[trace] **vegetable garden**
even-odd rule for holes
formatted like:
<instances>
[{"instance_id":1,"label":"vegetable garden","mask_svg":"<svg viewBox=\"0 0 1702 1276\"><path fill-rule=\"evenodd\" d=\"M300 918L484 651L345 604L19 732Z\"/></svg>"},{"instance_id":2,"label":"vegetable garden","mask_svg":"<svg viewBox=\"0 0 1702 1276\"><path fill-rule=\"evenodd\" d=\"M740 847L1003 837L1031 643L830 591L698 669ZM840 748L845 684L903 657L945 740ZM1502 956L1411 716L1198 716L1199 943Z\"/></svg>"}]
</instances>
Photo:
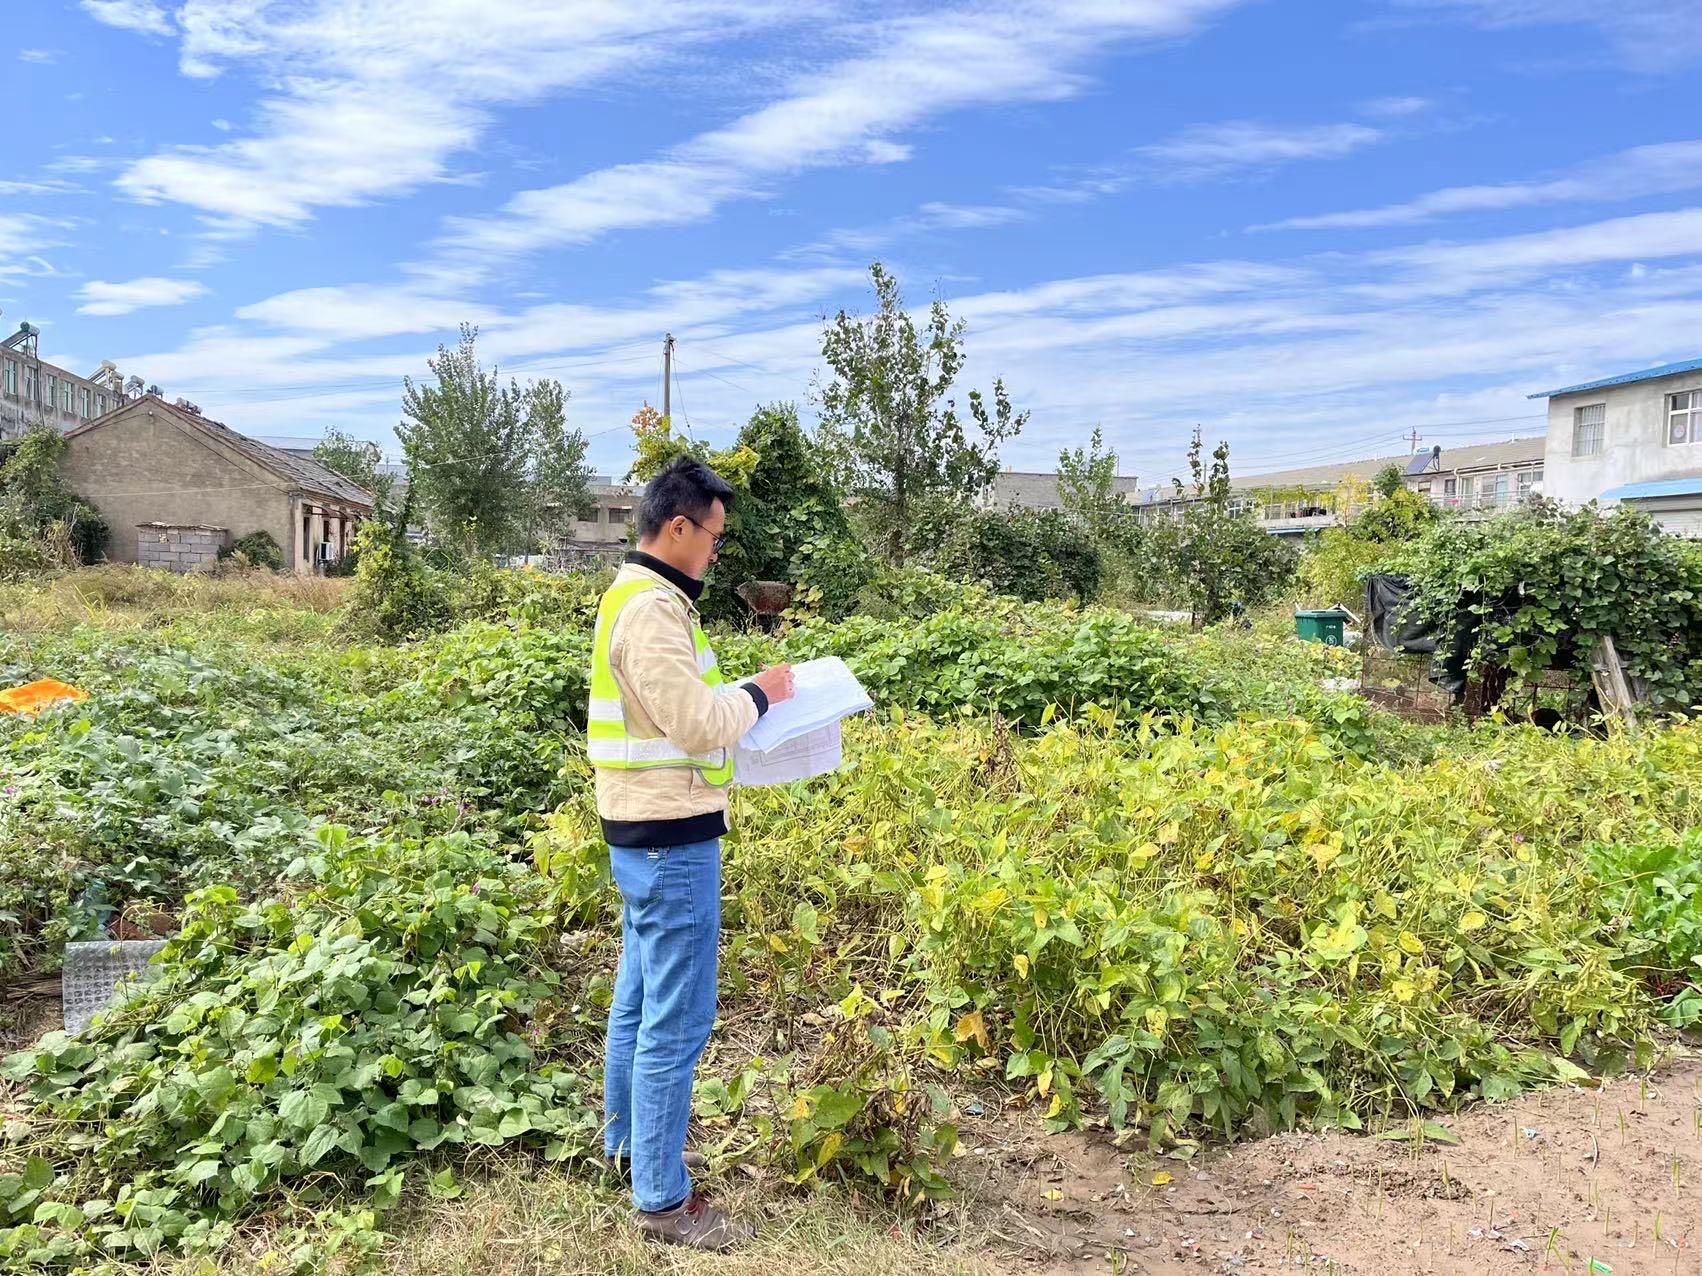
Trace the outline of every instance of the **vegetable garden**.
<instances>
[{"instance_id":1,"label":"vegetable garden","mask_svg":"<svg viewBox=\"0 0 1702 1276\"><path fill-rule=\"evenodd\" d=\"M1357 667L1353 656L1261 630L1164 631L1110 607L1030 603L912 573L886 618L803 619L775 634L719 634L720 663L735 674L778 657L844 656L879 706L847 731L847 768L812 783L738 792L726 851L722 1044L696 1095L704 1146L781 1192L858 1190L920 1216L954 1191L957 1127L966 1107L1020 1108L1059 1131L1085 1126L1152 1154L1300 1125L1356 1129L1655 1061L1673 1033L1702 1020L1702 727L1678 717L1633 734L1405 724L1322 684ZM129 1271L165 1256L215 1254L244 1232L273 1228L288 1267L381 1264L391 1218L458 1195L495 1165L555 1163L594 1177L600 1043L620 932L580 737L595 579L484 572L459 592L450 629L396 646L354 637L335 588L299 596L261 576L195 582L103 568L4 589L0 679L62 678L90 698L0 727L0 979L51 974L65 942L169 914L172 933L155 978L83 1035L42 1034L10 1056L0 1161L0 1255L14 1269Z\"/></svg>"}]
</instances>

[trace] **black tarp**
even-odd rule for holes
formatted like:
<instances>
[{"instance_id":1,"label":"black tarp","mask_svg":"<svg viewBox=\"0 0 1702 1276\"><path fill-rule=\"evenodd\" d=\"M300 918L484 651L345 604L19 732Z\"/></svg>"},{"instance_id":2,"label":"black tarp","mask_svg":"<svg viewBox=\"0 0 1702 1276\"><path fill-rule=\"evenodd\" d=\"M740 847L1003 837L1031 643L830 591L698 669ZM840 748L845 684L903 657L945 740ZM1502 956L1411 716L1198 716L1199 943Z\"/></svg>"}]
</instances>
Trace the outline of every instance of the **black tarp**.
<instances>
[{"instance_id":1,"label":"black tarp","mask_svg":"<svg viewBox=\"0 0 1702 1276\"><path fill-rule=\"evenodd\" d=\"M1433 654L1437 647L1437 634L1416 612L1412 605L1409 581L1405 577L1390 575L1373 575L1366 578L1366 626L1377 646L1407 654Z\"/></svg>"},{"instance_id":2,"label":"black tarp","mask_svg":"<svg viewBox=\"0 0 1702 1276\"><path fill-rule=\"evenodd\" d=\"M1432 655L1434 659L1428 677L1431 682L1458 698L1466 688L1466 668L1477 633L1477 618L1471 610L1472 595L1459 599L1459 622L1447 650L1440 649L1440 634L1418 612L1412 601L1409 580L1397 575L1373 575L1366 578L1366 626L1377 646L1409 655Z\"/></svg>"}]
</instances>

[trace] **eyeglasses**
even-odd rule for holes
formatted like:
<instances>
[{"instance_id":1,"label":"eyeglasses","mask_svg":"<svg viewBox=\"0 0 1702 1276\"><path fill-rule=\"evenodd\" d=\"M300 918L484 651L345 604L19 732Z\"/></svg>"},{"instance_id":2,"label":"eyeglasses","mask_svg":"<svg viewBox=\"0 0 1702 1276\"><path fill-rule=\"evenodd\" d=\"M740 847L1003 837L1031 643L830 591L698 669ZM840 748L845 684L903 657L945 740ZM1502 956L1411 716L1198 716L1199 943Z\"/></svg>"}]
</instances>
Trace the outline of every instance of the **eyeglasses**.
<instances>
[{"instance_id":1,"label":"eyeglasses","mask_svg":"<svg viewBox=\"0 0 1702 1276\"><path fill-rule=\"evenodd\" d=\"M716 534L697 520L688 515L681 515L698 528L710 534L713 539L712 552L719 553L729 538L726 533Z\"/></svg>"}]
</instances>

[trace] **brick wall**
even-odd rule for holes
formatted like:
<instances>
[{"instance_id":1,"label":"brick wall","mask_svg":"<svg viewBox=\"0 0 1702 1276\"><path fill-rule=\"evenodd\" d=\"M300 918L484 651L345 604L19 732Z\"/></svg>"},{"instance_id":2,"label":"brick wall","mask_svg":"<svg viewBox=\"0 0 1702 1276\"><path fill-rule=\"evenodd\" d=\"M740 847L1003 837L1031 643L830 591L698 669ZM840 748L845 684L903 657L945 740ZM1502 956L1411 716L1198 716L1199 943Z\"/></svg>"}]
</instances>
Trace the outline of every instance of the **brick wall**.
<instances>
[{"instance_id":1,"label":"brick wall","mask_svg":"<svg viewBox=\"0 0 1702 1276\"><path fill-rule=\"evenodd\" d=\"M227 529L198 526L174 526L159 524L143 524L137 527L136 560L140 565L178 572L185 572L217 562L219 551L229 542Z\"/></svg>"},{"instance_id":2,"label":"brick wall","mask_svg":"<svg viewBox=\"0 0 1702 1276\"><path fill-rule=\"evenodd\" d=\"M132 562L139 543L124 530L148 523L228 529L233 540L260 529L270 532L289 560L297 546L290 483L244 456L225 453L199 439L193 427L176 422L169 410L144 399L109 417L104 425L69 437L60 470L73 489L101 510L113 532L106 552L116 562Z\"/></svg>"}]
</instances>

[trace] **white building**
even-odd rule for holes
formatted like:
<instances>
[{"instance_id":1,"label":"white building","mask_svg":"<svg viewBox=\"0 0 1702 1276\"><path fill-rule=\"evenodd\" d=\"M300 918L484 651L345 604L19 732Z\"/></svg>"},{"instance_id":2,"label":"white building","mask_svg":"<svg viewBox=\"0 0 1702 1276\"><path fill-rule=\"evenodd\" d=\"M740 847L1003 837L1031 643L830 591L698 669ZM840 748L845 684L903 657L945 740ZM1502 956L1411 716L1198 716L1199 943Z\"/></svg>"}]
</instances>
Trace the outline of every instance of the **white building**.
<instances>
[{"instance_id":1,"label":"white building","mask_svg":"<svg viewBox=\"0 0 1702 1276\"><path fill-rule=\"evenodd\" d=\"M1702 358L1530 395L1549 400L1544 467L1544 493L1571 507L1598 500L1605 504L1624 503L1647 512L1672 533L1702 537Z\"/></svg>"},{"instance_id":2,"label":"white building","mask_svg":"<svg viewBox=\"0 0 1702 1276\"><path fill-rule=\"evenodd\" d=\"M1412 458L1405 468L1404 484L1435 504L1467 514L1496 514L1522 503L1545 487L1544 464L1547 440L1539 435L1486 444L1469 444L1445 448L1437 446Z\"/></svg>"}]
</instances>

